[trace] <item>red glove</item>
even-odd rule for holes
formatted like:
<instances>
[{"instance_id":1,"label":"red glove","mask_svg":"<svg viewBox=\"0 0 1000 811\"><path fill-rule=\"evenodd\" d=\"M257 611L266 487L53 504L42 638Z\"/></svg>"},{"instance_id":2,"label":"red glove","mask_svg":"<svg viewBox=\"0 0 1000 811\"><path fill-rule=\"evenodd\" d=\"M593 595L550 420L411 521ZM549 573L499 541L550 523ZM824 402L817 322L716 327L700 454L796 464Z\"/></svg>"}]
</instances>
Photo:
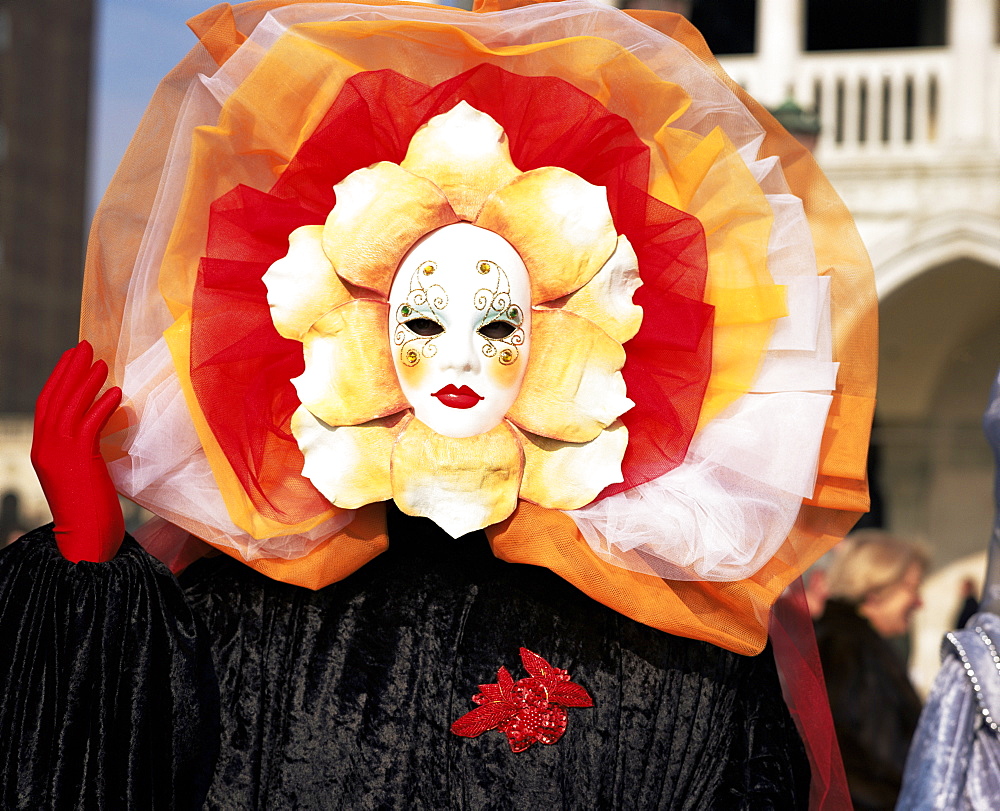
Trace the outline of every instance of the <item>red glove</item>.
<instances>
[{"instance_id":1,"label":"red glove","mask_svg":"<svg viewBox=\"0 0 1000 811\"><path fill-rule=\"evenodd\" d=\"M31 460L54 518L56 541L63 556L72 562L86 561L105 562L114 557L124 538L124 521L120 505L105 462L99 451L100 433L121 400L121 389L113 386L94 403L94 399L107 379L108 369L103 359L93 364L93 349L87 341L64 353L42 390L36 404Z\"/></svg>"}]
</instances>

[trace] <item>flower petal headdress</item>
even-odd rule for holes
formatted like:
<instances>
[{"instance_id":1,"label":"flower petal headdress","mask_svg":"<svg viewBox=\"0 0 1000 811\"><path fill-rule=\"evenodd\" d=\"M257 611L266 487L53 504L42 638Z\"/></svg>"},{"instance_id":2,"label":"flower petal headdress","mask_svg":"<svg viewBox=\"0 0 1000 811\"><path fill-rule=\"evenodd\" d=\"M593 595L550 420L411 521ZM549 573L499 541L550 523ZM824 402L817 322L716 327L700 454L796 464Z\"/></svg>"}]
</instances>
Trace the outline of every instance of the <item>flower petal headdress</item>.
<instances>
[{"instance_id":1,"label":"flower petal headdress","mask_svg":"<svg viewBox=\"0 0 1000 811\"><path fill-rule=\"evenodd\" d=\"M576 509L591 503L607 485L618 482L629 433L618 419L631 406L620 371L626 356L621 344L635 336L643 315L630 298L639 281L637 259L627 239L616 234L604 191L557 166L520 173L511 162L502 128L464 101L430 120L414 134L402 164L383 162L353 172L333 188L337 202L323 226L304 226L291 233L289 253L263 275L275 325L282 336L304 342L305 371L294 382L301 403L290 424L305 459L303 473L333 505L350 509L392 498L406 513L428 516L455 537L505 520L515 510L518 497L551 509ZM406 317L433 314L434 289L447 305L447 292L440 285L422 286L433 265L416 272L410 295L389 318L393 340L386 334L386 297L404 253L422 236L461 219L508 238L525 262L531 283L532 361L507 419L489 430L467 438L446 437L407 413L412 408L396 382L390 354L399 351L403 365L414 366L434 347L433 340L407 331ZM503 269L484 259L477 307L515 319L511 334L485 343L484 353L501 365L514 363L523 340L522 313L511 301Z\"/></svg>"},{"instance_id":2,"label":"flower petal headdress","mask_svg":"<svg viewBox=\"0 0 1000 811\"><path fill-rule=\"evenodd\" d=\"M382 501L392 497L404 511L429 516L455 535L484 526L495 554L508 560L547 566L601 602L649 625L748 653L764 646L768 607L785 586L843 535L866 505L865 456L873 401L874 303L871 269L849 216L805 151L721 72L694 30L676 15L617 11L585 2L480 4L474 12L404 3L297 3L260 0L212 9L191 22L202 43L164 80L96 217L87 267L83 332L109 364L133 415L129 426L107 436L103 446L119 491L181 528L277 579L318 587L342 578L386 548ZM426 235L464 221L498 234L516 249L530 277L530 305L509 318L511 331L530 328L531 345L518 397L495 429L467 438L443 437L414 417L390 362L422 343L389 331L408 317L389 310L388 293L401 259ZM517 343L486 342L511 360Z\"/></svg>"}]
</instances>

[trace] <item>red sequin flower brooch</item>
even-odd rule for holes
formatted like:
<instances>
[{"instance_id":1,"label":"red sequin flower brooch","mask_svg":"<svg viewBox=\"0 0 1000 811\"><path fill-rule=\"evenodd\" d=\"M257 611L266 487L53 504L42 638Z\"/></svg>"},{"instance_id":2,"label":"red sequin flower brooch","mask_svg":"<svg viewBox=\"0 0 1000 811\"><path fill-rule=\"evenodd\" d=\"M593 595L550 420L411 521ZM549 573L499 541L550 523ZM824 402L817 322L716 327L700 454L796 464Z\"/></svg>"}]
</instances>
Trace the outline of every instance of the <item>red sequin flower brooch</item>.
<instances>
[{"instance_id":1,"label":"red sequin flower brooch","mask_svg":"<svg viewBox=\"0 0 1000 811\"><path fill-rule=\"evenodd\" d=\"M505 734L513 752L522 752L535 743L553 744L561 738L567 727L567 707L592 707L593 700L583 687L571 681L567 671L552 666L540 656L522 647L519 651L524 668L530 675L515 682L506 667L499 668L497 682L478 686L480 691L471 699L479 706L452 723L451 731L460 736L475 737L489 730L497 729Z\"/></svg>"}]
</instances>

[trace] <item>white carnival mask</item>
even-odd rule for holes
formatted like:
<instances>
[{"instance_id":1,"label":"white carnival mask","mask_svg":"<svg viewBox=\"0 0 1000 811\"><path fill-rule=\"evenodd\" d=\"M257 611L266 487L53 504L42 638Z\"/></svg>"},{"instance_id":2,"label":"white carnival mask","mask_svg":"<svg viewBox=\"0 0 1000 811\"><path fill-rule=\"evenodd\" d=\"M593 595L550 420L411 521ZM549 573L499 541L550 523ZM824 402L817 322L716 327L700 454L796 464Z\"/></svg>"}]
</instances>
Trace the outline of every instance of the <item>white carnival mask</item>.
<instances>
[{"instance_id":1,"label":"white carnival mask","mask_svg":"<svg viewBox=\"0 0 1000 811\"><path fill-rule=\"evenodd\" d=\"M389 292L389 336L394 367L402 390L418 419L440 435L456 438L476 436L497 427L517 398L526 369L530 340L530 284L525 264L511 244L495 233L465 222L443 227L419 239L402 259Z\"/></svg>"}]
</instances>

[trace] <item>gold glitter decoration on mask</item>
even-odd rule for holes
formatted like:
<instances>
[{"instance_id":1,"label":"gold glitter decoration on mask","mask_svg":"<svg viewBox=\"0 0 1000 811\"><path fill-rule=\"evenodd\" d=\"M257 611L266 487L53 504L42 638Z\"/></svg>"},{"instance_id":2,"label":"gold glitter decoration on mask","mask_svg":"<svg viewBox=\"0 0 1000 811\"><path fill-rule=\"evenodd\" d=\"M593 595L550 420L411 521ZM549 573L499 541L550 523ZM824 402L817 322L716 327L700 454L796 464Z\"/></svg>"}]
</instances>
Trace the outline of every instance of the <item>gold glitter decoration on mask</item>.
<instances>
[{"instance_id":1,"label":"gold glitter decoration on mask","mask_svg":"<svg viewBox=\"0 0 1000 811\"><path fill-rule=\"evenodd\" d=\"M478 272L484 275L489 273L493 267L493 263L486 261L482 261L478 263Z\"/></svg>"},{"instance_id":2,"label":"gold glitter decoration on mask","mask_svg":"<svg viewBox=\"0 0 1000 811\"><path fill-rule=\"evenodd\" d=\"M420 269L423 274L427 276L431 275L435 272L436 268L435 263L431 262L426 262Z\"/></svg>"}]
</instances>

